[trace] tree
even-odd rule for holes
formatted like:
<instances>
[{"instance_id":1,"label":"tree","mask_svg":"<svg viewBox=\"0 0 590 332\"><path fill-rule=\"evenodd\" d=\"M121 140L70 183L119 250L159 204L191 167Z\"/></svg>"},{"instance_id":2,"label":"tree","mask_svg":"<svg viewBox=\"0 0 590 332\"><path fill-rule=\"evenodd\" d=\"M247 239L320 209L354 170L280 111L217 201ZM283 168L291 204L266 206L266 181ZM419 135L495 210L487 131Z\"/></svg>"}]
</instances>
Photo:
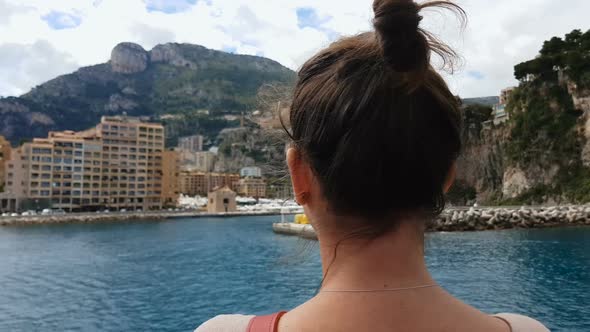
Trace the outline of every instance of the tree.
<instances>
[{"instance_id":1,"label":"tree","mask_svg":"<svg viewBox=\"0 0 590 332\"><path fill-rule=\"evenodd\" d=\"M561 38L557 37L553 37L550 41L545 41L543 46L540 52L542 56L557 55L561 53L565 50L566 44Z\"/></svg>"},{"instance_id":2,"label":"tree","mask_svg":"<svg viewBox=\"0 0 590 332\"><path fill-rule=\"evenodd\" d=\"M464 108L463 111L464 118L466 123L474 123L479 124L484 122L490 120L493 109L488 106L477 104L472 104L474 105L469 105Z\"/></svg>"},{"instance_id":3,"label":"tree","mask_svg":"<svg viewBox=\"0 0 590 332\"><path fill-rule=\"evenodd\" d=\"M565 35L565 41L567 49L568 50L574 50L578 49L581 45L583 34L580 29L575 29L577 30L574 30L570 33Z\"/></svg>"}]
</instances>

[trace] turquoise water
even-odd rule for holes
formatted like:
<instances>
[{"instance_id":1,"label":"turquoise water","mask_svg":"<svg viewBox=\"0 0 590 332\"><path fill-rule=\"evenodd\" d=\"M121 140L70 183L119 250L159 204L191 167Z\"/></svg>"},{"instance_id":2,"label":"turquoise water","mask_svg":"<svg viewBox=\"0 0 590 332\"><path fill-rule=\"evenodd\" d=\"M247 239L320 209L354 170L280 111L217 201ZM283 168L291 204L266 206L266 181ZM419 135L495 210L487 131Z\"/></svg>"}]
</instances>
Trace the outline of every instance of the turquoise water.
<instances>
[{"instance_id":1,"label":"turquoise water","mask_svg":"<svg viewBox=\"0 0 590 332\"><path fill-rule=\"evenodd\" d=\"M273 235L270 224L278 217L247 217L245 218L182 220L156 223L0 228L0 331L190 331L206 319L220 313L249 313L258 314L292 308L312 296L320 281L320 265L315 243L294 238ZM441 285L463 300L487 312L514 312L530 315L544 322L554 331L590 331L590 227L544 230L432 234L428 236L427 251L429 267Z\"/></svg>"}]
</instances>

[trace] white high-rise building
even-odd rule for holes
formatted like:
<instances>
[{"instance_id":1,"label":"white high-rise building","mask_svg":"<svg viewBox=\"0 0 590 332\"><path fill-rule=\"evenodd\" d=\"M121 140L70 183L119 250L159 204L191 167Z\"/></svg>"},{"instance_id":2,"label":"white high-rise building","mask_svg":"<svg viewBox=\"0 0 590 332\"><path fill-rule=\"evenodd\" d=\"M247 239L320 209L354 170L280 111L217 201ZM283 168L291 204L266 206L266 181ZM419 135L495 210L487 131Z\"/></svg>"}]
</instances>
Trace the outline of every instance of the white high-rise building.
<instances>
[{"instance_id":1,"label":"white high-rise building","mask_svg":"<svg viewBox=\"0 0 590 332\"><path fill-rule=\"evenodd\" d=\"M253 177L258 178L262 177L262 172L260 168L258 167L243 167L240 172L240 176L243 178L249 177Z\"/></svg>"},{"instance_id":2,"label":"white high-rise building","mask_svg":"<svg viewBox=\"0 0 590 332\"><path fill-rule=\"evenodd\" d=\"M195 135L193 136L183 137L179 139L178 148L185 151L194 152L198 152L203 151L203 147L204 137L201 135Z\"/></svg>"}]
</instances>

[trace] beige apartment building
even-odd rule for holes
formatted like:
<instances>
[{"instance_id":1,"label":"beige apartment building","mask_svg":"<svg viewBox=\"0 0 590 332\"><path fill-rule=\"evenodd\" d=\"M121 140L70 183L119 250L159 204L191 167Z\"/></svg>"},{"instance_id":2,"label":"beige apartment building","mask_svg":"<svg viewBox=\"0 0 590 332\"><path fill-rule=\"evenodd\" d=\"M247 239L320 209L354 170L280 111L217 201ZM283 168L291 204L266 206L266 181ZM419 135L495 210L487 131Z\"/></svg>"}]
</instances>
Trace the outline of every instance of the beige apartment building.
<instances>
[{"instance_id":1,"label":"beige apartment building","mask_svg":"<svg viewBox=\"0 0 590 332\"><path fill-rule=\"evenodd\" d=\"M0 136L0 188L3 188L5 184L5 169L6 163L9 159L10 161L11 151L11 143L4 138L6 137Z\"/></svg>"},{"instance_id":2,"label":"beige apartment building","mask_svg":"<svg viewBox=\"0 0 590 332\"><path fill-rule=\"evenodd\" d=\"M267 185L266 181L262 178L258 177L246 177L239 180L238 187L238 193L243 196L249 197L260 198L266 198L267 192Z\"/></svg>"},{"instance_id":3,"label":"beige apartment building","mask_svg":"<svg viewBox=\"0 0 590 332\"><path fill-rule=\"evenodd\" d=\"M164 197L162 185L164 181L163 177L164 127L160 124L144 122L140 118L123 116L104 116L96 127L82 132L65 131L61 132L50 132L47 138L34 140L16 149L7 165L6 182L7 194L20 199L30 208L38 209L47 205L70 211L89 211L103 209L114 209L150 210L161 208Z\"/></svg>"},{"instance_id":4,"label":"beige apartment building","mask_svg":"<svg viewBox=\"0 0 590 332\"><path fill-rule=\"evenodd\" d=\"M163 152L163 164L162 198L162 202L165 207L173 206L177 205L180 192L179 184L180 160L180 152L173 150L167 150Z\"/></svg>"},{"instance_id":5,"label":"beige apartment building","mask_svg":"<svg viewBox=\"0 0 590 332\"><path fill-rule=\"evenodd\" d=\"M219 173L212 173L193 171L181 171L179 177L179 184L180 192L186 195L193 196L198 195L205 196L216 188L227 186L232 190L237 190L238 185L240 178L239 174Z\"/></svg>"}]
</instances>

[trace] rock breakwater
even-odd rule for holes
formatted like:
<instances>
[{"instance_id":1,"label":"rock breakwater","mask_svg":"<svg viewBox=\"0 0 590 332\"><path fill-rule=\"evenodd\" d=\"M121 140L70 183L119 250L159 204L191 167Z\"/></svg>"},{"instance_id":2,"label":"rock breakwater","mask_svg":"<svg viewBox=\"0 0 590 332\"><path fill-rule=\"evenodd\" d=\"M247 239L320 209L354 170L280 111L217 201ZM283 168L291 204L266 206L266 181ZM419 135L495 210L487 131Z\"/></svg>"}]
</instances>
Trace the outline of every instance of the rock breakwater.
<instances>
[{"instance_id":1,"label":"rock breakwater","mask_svg":"<svg viewBox=\"0 0 590 332\"><path fill-rule=\"evenodd\" d=\"M583 225L590 225L590 206L586 205L582 206L529 207L490 207L459 209L447 209L437 218L428 224L428 231L474 231L493 230L517 228L541 228L562 226Z\"/></svg>"}]
</instances>

